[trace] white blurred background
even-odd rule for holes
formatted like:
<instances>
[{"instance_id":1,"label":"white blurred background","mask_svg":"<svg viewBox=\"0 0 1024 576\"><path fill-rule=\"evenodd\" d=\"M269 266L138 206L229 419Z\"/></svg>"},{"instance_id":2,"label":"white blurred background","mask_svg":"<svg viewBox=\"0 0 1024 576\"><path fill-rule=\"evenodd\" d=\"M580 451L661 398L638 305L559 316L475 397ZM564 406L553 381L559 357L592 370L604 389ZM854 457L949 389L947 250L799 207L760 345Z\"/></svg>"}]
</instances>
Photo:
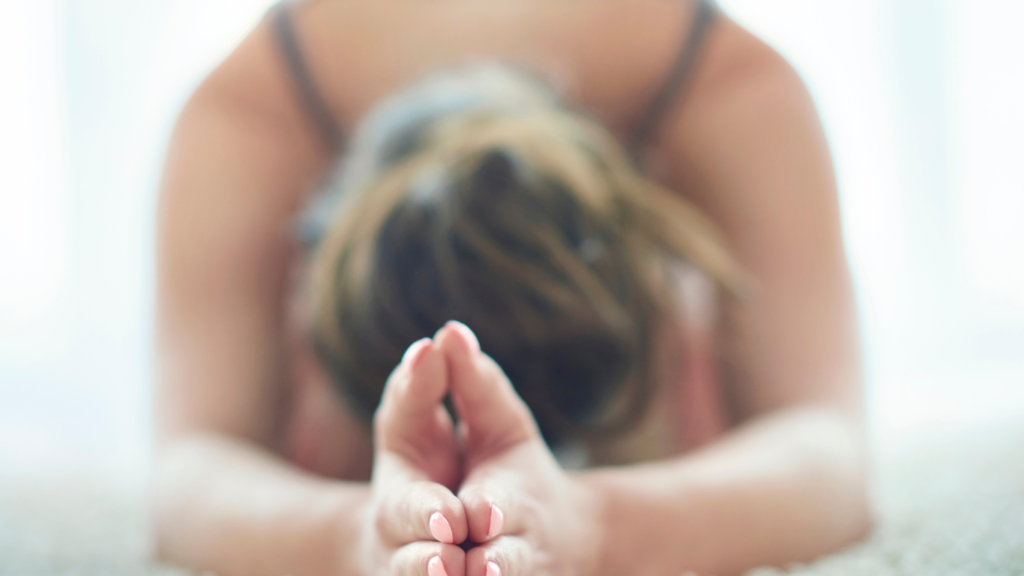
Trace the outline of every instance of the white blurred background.
<instances>
[{"instance_id":1,"label":"white blurred background","mask_svg":"<svg viewBox=\"0 0 1024 576\"><path fill-rule=\"evenodd\" d=\"M808 83L823 117L839 175L847 244L855 276L864 329L872 429L878 442L915 430L1024 417L1024 36L1024 4L1015 0L720 0L723 9L789 57ZM95 468L143 471L150 455L154 210L162 154L174 117L190 91L264 13L268 0L4 0L0 5L0 471Z\"/></svg>"}]
</instances>

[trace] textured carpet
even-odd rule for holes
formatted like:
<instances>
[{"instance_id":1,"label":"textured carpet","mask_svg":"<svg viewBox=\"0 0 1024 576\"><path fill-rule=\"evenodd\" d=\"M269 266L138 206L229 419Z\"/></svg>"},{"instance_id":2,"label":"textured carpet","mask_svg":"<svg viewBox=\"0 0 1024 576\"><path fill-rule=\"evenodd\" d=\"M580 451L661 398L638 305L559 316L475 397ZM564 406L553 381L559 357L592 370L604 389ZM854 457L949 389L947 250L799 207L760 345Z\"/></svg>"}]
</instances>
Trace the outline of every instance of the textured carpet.
<instances>
[{"instance_id":1,"label":"textured carpet","mask_svg":"<svg viewBox=\"0 0 1024 576\"><path fill-rule=\"evenodd\" d=\"M897 445L881 453L875 462L877 523L875 532L861 543L805 566L790 567L786 570L758 569L748 576L915 576L919 575L966 576L1024 576L1024 422L1015 424L949 431L933 431L927 435L895 441Z\"/></svg>"},{"instance_id":2,"label":"textured carpet","mask_svg":"<svg viewBox=\"0 0 1024 576\"><path fill-rule=\"evenodd\" d=\"M755 570L751 576L776 576L782 574L834 576L959 575L1024 576L1024 422L1015 424L956 430L936 430L922 436L889 441L875 460L876 494L879 521L875 533L860 544L805 566ZM186 576L187 572L149 562L144 483L100 475L11 475L0 472L0 575L7 576Z\"/></svg>"}]
</instances>

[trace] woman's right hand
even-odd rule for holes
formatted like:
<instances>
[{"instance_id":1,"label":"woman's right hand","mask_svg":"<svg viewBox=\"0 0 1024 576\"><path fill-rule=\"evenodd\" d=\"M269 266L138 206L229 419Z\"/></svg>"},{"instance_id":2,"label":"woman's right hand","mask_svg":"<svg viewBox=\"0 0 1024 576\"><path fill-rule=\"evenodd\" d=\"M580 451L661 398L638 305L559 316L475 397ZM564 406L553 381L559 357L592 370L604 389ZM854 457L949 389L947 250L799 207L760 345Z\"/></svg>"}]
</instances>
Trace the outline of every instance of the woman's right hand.
<instances>
[{"instance_id":1,"label":"woman's right hand","mask_svg":"<svg viewBox=\"0 0 1024 576\"><path fill-rule=\"evenodd\" d=\"M374 442L375 452L370 501L364 511L356 571L362 575L429 576L465 576L465 554L457 544L467 539L468 527L463 505L451 490L461 482L461 464L451 419L441 402L448 390L448 377L445 357L429 338L413 344L389 378L384 390L382 400L374 418Z\"/></svg>"}]
</instances>

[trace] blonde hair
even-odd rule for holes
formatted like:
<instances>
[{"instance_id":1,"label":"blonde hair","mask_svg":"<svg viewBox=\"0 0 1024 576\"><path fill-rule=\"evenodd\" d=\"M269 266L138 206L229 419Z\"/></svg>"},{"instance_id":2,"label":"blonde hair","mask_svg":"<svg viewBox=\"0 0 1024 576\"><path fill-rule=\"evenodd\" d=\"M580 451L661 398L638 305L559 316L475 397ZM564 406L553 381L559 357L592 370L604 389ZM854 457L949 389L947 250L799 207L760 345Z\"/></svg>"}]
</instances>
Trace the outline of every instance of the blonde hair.
<instances>
[{"instance_id":1,"label":"blonde hair","mask_svg":"<svg viewBox=\"0 0 1024 576\"><path fill-rule=\"evenodd\" d=\"M314 256L310 284L314 338L318 351L338 383L364 412L373 411L387 375L413 340L430 335L448 319L460 319L476 331L484 349L503 366L550 439L617 434L638 423L652 397L651 354L653 337L674 308L663 273L665 263L682 260L702 269L730 294L741 291L744 278L713 223L678 194L638 174L620 144L599 124L541 98L530 106L469 108L445 114L419 126L406 153L365 180L331 222Z\"/></svg>"}]
</instances>

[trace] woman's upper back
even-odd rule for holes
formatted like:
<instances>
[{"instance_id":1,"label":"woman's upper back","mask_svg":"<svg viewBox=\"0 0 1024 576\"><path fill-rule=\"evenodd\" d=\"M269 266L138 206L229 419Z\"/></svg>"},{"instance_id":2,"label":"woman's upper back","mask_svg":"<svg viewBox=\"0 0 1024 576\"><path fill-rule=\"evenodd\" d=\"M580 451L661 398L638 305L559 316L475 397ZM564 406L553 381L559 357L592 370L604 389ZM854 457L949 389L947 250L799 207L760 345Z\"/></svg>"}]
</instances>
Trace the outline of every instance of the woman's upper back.
<instances>
[{"instance_id":1,"label":"woman's upper back","mask_svg":"<svg viewBox=\"0 0 1024 576\"><path fill-rule=\"evenodd\" d=\"M322 0L310 3L280 5L271 13L271 24L294 86L316 129L337 142L378 100L424 75L439 69L484 60L497 60L529 72L552 86L567 103L587 112L631 144L645 145L655 127L680 99L698 61L706 31L712 26L717 9L707 0L643 0L639 2L576 0L565 2L470 2L459 0L435 3L397 2L351 2Z\"/></svg>"}]
</instances>

